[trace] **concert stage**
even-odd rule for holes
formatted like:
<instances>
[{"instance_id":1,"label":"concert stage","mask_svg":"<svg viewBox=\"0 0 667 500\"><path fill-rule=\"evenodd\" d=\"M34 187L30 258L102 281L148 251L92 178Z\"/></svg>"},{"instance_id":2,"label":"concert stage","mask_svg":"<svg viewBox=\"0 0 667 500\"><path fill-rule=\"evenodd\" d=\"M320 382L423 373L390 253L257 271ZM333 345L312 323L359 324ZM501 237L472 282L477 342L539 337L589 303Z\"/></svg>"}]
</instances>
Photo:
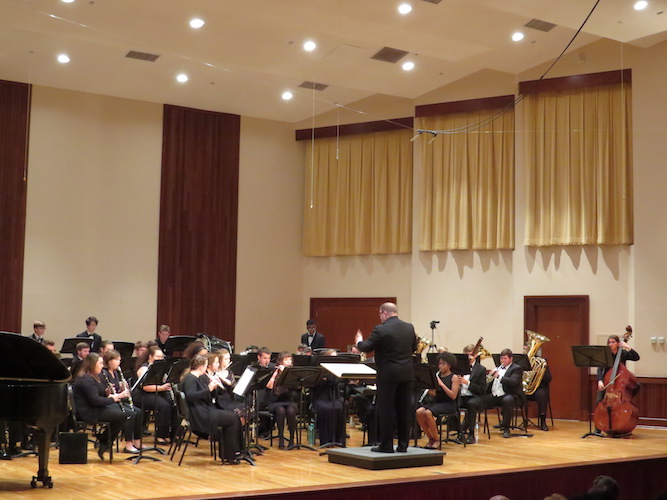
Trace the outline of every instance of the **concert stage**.
<instances>
[{"instance_id":1,"label":"concert stage","mask_svg":"<svg viewBox=\"0 0 667 500\"><path fill-rule=\"evenodd\" d=\"M449 443L442 448L447 453L443 465L381 470L368 470L328 462L328 457L308 450L281 451L274 447L256 459L257 467L248 465L224 466L214 463L208 454L208 442L189 448L182 466L163 457L161 462L143 461L136 466L122 459L128 455L116 454L113 464L102 463L91 447L87 465L58 465L58 450L52 451L49 469L55 484L53 489L39 488L32 490L29 484L37 466L36 458L28 457L0 462L0 496L3 500L104 498L110 500L157 498L189 498L193 499L242 498L264 499L371 500L449 499L486 500L499 492L514 500L539 500L556 491L569 496L586 490L598 474L606 474L615 478L621 485L621 500L652 500L657 492L667 490L667 429L637 427L630 438L618 439L580 438L588 429L588 423L556 420L556 428L548 432L533 430L534 437L503 439L498 431L492 432L490 441L484 435L477 444L466 447ZM360 446L361 432L351 428L350 446Z\"/></svg>"}]
</instances>

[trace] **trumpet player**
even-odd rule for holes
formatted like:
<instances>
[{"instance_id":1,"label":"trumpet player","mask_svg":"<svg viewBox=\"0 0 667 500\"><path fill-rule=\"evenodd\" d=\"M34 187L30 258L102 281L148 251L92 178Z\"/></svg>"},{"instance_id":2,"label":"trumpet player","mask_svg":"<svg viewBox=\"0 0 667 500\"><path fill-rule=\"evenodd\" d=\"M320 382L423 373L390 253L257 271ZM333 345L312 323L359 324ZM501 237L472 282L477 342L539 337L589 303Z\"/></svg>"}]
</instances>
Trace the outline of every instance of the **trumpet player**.
<instances>
[{"instance_id":1,"label":"trumpet player","mask_svg":"<svg viewBox=\"0 0 667 500\"><path fill-rule=\"evenodd\" d=\"M509 349L503 349L500 354L500 365L489 374L491 382L491 394L486 394L482 397L476 397L468 402L469 422L474 422L480 409L498 407L502 407L502 420L500 425L505 439L511 437L510 429L514 408L524 403L525 399L522 384L523 369L518 365L513 363L513 352Z\"/></svg>"},{"instance_id":2,"label":"trumpet player","mask_svg":"<svg viewBox=\"0 0 667 500\"><path fill-rule=\"evenodd\" d=\"M106 392L117 396L117 402L121 410L126 414L127 418L123 431L126 442L124 453L138 453L140 446L140 437L142 430L141 409L134 406L129 385L120 371L120 367L121 357L119 352L113 349L105 352L103 358L102 381L107 385Z\"/></svg>"},{"instance_id":3,"label":"trumpet player","mask_svg":"<svg viewBox=\"0 0 667 500\"><path fill-rule=\"evenodd\" d=\"M469 410L469 403L475 397L480 398L484 396L487 387L486 378L486 370L481 363L481 351L475 352L475 345L469 344L463 348L463 352L468 358L472 373L458 376L461 389L460 407L468 409L465 416L462 431L467 444L475 444L475 419L471 419L471 413Z\"/></svg>"}]
</instances>

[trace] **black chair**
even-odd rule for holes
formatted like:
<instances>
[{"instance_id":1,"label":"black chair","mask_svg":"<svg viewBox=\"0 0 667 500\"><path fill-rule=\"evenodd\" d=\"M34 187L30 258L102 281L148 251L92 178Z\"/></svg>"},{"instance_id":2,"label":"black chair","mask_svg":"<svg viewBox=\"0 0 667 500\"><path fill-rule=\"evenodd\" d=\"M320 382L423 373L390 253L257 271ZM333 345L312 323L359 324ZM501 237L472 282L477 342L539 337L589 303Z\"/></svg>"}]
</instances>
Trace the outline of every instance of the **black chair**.
<instances>
[{"instance_id":1,"label":"black chair","mask_svg":"<svg viewBox=\"0 0 667 500\"><path fill-rule=\"evenodd\" d=\"M462 444L466 448L466 443L462 435L462 428L460 420L460 410L457 403L457 409L450 412L434 414L439 437L439 442L438 449L442 449L442 442L451 442L457 444ZM457 425L456 429L452 428L452 425ZM443 429L444 431L445 439L443 439Z\"/></svg>"},{"instance_id":2,"label":"black chair","mask_svg":"<svg viewBox=\"0 0 667 500\"><path fill-rule=\"evenodd\" d=\"M174 390L174 395L176 400L180 423L175 435L174 442L170 448L171 455L170 459L172 461L177 451L183 449L177 466L181 466L183 460L189 444L197 446L199 439L209 440L209 436L206 434L193 429L190 424L190 416L188 404L184 393L179 390ZM223 443L222 432L219 432L219 438L217 441L217 450L213 440L210 440L211 454L217 462L218 453L222 459L223 455ZM192 441L193 434L198 440ZM223 465L225 460L222 460Z\"/></svg>"},{"instance_id":3,"label":"black chair","mask_svg":"<svg viewBox=\"0 0 667 500\"><path fill-rule=\"evenodd\" d=\"M96 448L100 446L99 435L106 431L108 441L109 463L113 463L113 444L117 437L111 435L111 429L110 422L87 422L78 420L72 386L68 384L68 404L72 413L73 427L75 432L90 430L92 434L96 436L96 440L88 440L94 443Z\"/></svg>"}]
</instances>

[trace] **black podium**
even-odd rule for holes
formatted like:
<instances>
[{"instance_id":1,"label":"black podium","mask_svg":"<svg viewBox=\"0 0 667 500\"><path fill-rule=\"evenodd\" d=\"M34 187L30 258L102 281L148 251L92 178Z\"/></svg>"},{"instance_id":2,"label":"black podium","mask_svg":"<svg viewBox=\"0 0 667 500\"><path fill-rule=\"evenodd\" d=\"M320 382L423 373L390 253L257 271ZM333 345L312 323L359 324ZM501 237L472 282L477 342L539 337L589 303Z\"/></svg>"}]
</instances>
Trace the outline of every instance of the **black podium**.
<instances>
[{"instance_id":1,"label":"black podium","mask_svg":"<svg viewBox=\"0 0 667 500\"><path fill-rule=\"evenodd\" d=\"M578 367L590 368L609 367L613 365L613 356L611 350L608 346L587 346L571 346L574 364ZM589 419L589 431L580 438L585 438L589 436L604 437L601 433L596 433L592 431L592 395L588 395L589 405L588 411Z\"/></svg>"}]
</instances>

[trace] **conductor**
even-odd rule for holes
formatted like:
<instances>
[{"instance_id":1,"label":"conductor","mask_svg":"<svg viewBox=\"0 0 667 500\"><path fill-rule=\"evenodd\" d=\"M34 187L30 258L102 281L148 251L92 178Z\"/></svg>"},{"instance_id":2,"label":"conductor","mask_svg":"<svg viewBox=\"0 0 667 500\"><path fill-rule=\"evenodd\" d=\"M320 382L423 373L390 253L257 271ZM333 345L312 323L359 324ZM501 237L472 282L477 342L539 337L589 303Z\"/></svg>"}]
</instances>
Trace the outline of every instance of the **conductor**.
<instances>
[{"instance_id":1,"label":"conductor","mask_svg":"<svg viewBox=\"0 0 667 500\"><path fill-rule=\"evenodd\" d=\"M413 325L399 319L396 305L388 302L381 305L379 313L382 324L376 326L367 340L363 340L361 332L356 332L355 341L358 349L363 352L375 351L375 359L377 366L377 413L383 417L379 422L380 445L372 448L372 452L393 453L393 432L397 429L398 441L397 452L407 452L412 417L414 410L412 399L413 387L413 367L412 356L417 347L416 335Z\"/></svg>"}]
</instances>

